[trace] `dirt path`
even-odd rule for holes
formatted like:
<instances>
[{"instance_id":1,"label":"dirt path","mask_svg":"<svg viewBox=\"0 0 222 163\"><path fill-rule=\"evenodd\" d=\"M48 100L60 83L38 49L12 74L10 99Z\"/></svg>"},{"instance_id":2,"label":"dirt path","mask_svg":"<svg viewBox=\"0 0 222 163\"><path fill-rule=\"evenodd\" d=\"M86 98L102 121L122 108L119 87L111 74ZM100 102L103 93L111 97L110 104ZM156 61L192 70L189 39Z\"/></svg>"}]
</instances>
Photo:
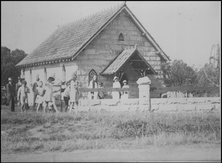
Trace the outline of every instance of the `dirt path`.
<instances>
[{"instance_id":1,"label":"dirt path","mask_svg":"<svg viewBox=\"0 0 222 163\"><path fill-rule=\"evenodd\" d=\"M32 154L1 154L1 161L6 162L44 162L56 162L73 161L71 162L80 161L137 161L155 161L153 160L161 161L168 160L168 161L172 160L179 161L184 160L188 161L193 160L199 161L206 160L221 160L221 150L220 146L213 147L193 146L167 147L151 147L146 149L126 150L98 150L81 150L72 152L54 153Z\"/></svg>"}]
</instances>

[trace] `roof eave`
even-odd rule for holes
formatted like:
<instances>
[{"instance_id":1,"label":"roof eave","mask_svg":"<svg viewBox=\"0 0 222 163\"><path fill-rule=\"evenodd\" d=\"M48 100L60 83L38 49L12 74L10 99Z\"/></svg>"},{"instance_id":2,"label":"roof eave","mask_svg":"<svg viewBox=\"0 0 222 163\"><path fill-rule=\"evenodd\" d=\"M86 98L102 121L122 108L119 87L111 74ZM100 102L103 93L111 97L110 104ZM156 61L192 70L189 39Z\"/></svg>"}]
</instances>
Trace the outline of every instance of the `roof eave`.
<instances>
[{"instance_id":1,"label":"roof eave","mask_svg":"<svg viewBox=\"0 0 222 163\"><path fill-rule=\"evenodd\" d=\"M47 65L51 64L64 62L71 61L70 57L60 57L62 58L51 60L53 59L43 61L33 62L26 64L20 64L20 62L14 66L19 67L30 67L42 65Z\"/></svg>"}]
</instances>

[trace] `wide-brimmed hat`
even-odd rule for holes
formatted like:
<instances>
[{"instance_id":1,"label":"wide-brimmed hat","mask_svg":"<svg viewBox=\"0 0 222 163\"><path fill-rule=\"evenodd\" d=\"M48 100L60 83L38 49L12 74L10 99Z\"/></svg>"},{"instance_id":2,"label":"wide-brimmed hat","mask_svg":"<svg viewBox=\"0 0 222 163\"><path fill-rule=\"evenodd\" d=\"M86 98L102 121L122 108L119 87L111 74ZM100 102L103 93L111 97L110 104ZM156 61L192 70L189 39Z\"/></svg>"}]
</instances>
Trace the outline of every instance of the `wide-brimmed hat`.
<instances>
[{"instance_id":1,"label":"wide-brimmed hat","mask_svg":"<svg viewBox=\"0 0 222 163\"><path fill-rule=\"evenodd\" d=\"M113 79L114 80L118 79L117 75L116 77L115 75Z\"/></svg>"},{"instance_id":2,"label":"wide-brimmed hat","mask_svg":"<svg viewBox=\"0 0 222 163\"><path fill-rule=\"evenodd\" d=\"M8 81L12 81L12 78L10 77L9 76Z\"/></svg>"},{"instance_id":3,"label":"wide-brimmed hat","mask_svg":"<svg viewBox=\"0 0 222 163\"><path fill-rule=\"evenodd\" d=\"M127 83L127 81L125 80L123 80L123 83Z\"/></svg>"},{"instance_id":4,"label":"wide-brimmed hat","mask_svg":"<svg viewBox=\"0 0 222 163\"><path fill-rule=\"evenodd\" d=\"M49 77L48 80L54 81L56 79L53 77Z\"/></svg>"}]
</instances>

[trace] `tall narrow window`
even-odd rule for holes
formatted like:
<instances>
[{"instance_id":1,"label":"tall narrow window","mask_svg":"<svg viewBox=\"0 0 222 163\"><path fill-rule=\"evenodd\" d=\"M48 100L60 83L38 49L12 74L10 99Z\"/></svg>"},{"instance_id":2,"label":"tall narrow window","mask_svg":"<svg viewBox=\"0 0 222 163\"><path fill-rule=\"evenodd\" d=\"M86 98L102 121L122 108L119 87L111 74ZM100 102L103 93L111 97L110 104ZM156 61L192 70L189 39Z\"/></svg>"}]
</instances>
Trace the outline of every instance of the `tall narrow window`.
<instances>
[{"instance_id":1,"label":"tall narrow window","mask_svg":"<svg viewBox=\"0 0 222 163\"><path fill-rule=\"evenodd\" d=\"M97 75L97 74L95 70L93 68L89 73L89 78L88 78L90 83L90 81L91 81L94 75L98 76Z\"/></svg>"},{"instance_id":2,"label":"tall narrow window","mask_svg":"<svg viewBox=\"0 0 222 163\"><path fill-rule=\"evenodd\" d=\"M32 69L30 69L30 84L32 84Z\"/></svg>"},{"instance_id":3,"label":"tall narrow window","mask_svg":"<svg viewBox=\"0 0 222 163\"><path fill-rule=\"evenodd\" d=\"M118 37L118 41L124 41L124 37L122 33L120 33Z\"/></svg>"},{"instance_id":4,"label":"tall narrow window","mask_svg":"<svg viewBox=\"0 0 222 163\"><path fill-rule=\"evenodd\" d=\"M66 72L65 65L63 63L62 70L62 80L63 82L66 81Z\"/></svg>"},{"instance_id":5,"label":"tall narrow window","mask_svg":"<svg viewBox=\"0 0 222 163\"><path fill-rule=\"evenodd\" d=\"M47 81L47 71L45 66L44 69L44 80Z\"/></svg>"}]
</instances>

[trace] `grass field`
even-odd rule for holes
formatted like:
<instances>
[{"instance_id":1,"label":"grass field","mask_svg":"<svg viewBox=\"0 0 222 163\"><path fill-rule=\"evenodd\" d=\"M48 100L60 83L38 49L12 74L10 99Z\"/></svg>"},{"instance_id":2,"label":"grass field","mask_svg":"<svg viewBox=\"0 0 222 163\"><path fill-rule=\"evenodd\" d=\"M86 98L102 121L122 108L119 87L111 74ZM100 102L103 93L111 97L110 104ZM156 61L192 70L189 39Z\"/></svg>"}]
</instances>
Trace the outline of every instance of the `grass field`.
<instances>
[{"instance_id":1,"label":"grass field","mask_svg":"<svg viewBox=\"0 0 222 163\"><path fill-rule=\"evenodd\" d=\"M175 146L179 145L198 144L221 144L220 125L220 114L216 113L199 113L201 112L175 113L123 112L96 112L85 112L73 114L65 113L61 113L57 114L53 113L49 113L45 114L32 112L31 111L26 114L18 112L12 113L6 107L2 106L1 113L1 153L41 152L58 151L72 151L80 149L126 149L147 148L147 146L167 146L171 145Z\"/></svg>"}]
</instances>

